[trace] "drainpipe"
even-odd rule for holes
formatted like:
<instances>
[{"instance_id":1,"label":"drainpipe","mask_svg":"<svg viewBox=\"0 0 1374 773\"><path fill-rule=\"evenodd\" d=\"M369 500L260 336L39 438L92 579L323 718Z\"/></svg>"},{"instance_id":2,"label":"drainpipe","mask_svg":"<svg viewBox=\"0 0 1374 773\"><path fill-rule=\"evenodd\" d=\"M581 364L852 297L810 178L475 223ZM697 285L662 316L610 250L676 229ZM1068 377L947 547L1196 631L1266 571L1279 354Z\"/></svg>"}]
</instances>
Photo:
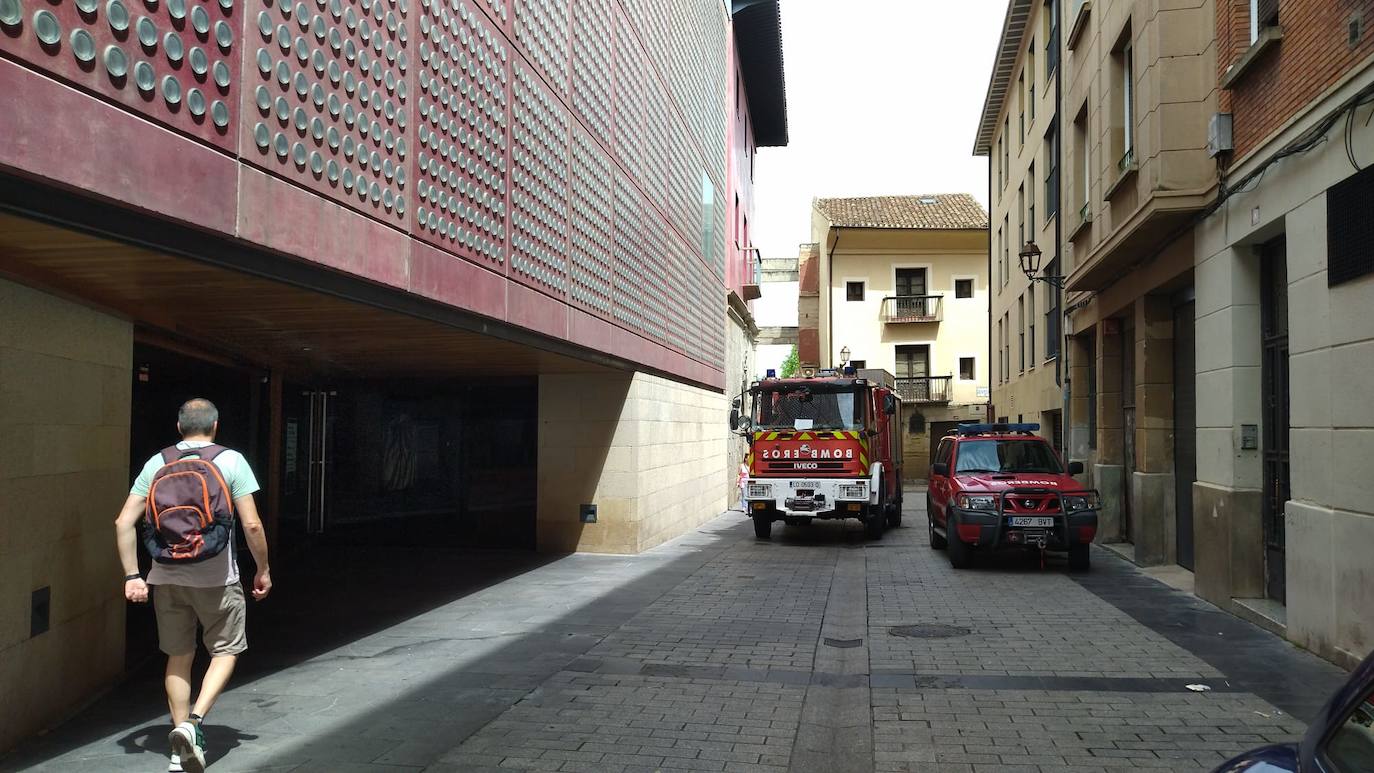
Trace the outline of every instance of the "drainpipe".
<instances>
[{"instance_id":1,"label":"drainpipe","mask_svg":"<svg viewBox=\"0 0 1374 773\"><path fill-rule=\"evenodd\" d=\"M833 279L833 254L838 245L841 233L841 227L832 226L835 232L835 242L830 248L827 255L827 276L824 291L827 295L829 312L827 316L827 351L825 355L825 360L831 368L835 367L833 360L833 341L834 297L832 285Z\"/></svg>"},{"instance_id":2,"label":"drainpipe","mask_svg":"<svg viewBox=\"0 0 1374 773\"><path fill-rule=\"evenodd\" d=\"M988 357L984 371L989 374L988 402L984 409L985 414L984 421L991 422L995 420L995 408L992 397L994 385L991 375L994 371L993 337L994 321L992 317L993 286L997 279L993 275L993 245L991 239L992 214L994 201L993 196L992 165L996 160L991 157L996 151L996 147L990 147L987 190L988 218L987 238L988 242L988 264L989 290L987 296L987 323ZM1000 370L1000 358L996 364Z\"/></svg>"}]
</instances>

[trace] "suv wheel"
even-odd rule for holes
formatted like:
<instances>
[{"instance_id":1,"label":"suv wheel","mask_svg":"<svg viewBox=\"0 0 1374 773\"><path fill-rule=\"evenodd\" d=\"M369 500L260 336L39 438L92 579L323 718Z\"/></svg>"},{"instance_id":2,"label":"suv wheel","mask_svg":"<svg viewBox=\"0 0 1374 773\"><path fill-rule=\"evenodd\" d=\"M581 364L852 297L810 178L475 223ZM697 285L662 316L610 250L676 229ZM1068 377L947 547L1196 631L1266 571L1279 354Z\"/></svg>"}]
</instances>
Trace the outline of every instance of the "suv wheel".
<instances>
[{"instance_id":1,"label":"suv wheel","mask_svg":"<svg viewBox=\"0 0 1374 773\"><path fill-rule=\"evenodd\" d=\"M1070 571L1081 572L1087 572L1090 568L1090 545L1087 543L1075 543L1070 546L1068 553L1068 563Z\"/></svg>"},{"instance_id":2,"label":"suv wheel","mask_svg":"<svg viewBox=\"0 0 1374 773\"><path fill-rule=\"evenodd\" d=\"M947 520L947 554L954 569L967 569L973 564L973 548L959 538L956 526Z\"/></svg>"},{"instance_id":3,"label":"suv wheel","mask_svg":"<svg viewBox=\"0 0 1374 773\"><path fill-rule=\"evenodd\" d=\"M766 540L771 538L771 515L766 511L753 514L753 521L755 534L757 538Z\"/></svg>"},{"instance_id":4,"label":"suv wheel","mask_svg":"<svg viewBox=\"0 0 1374 773\"><path fill-rule=\"evenodd\" d=\"M901 525L902 519L902 507L900 499L897 502L887 505L886 525L890 528L897 528Z\"/></svg>"}]
</instances>

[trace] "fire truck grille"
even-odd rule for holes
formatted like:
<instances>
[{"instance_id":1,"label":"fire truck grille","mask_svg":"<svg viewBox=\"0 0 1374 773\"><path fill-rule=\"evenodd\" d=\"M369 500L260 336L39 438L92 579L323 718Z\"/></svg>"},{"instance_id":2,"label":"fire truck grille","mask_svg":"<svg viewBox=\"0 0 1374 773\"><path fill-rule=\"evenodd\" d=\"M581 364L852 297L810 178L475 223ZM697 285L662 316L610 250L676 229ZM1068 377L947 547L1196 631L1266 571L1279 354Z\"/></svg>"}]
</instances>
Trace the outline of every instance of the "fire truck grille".
<instances>
[{"instance_id":1,"label":"fire truck grille","mask_svg":"<svg viewBox=\"0 0 1374 773\"><path fill-rule=\"evenodd\" d=\"M1005 512L1030 513L1059 512L1059 501L1057 496L1042 494L1009 494L1005 501Z\"/></svg>"}]
</instances>

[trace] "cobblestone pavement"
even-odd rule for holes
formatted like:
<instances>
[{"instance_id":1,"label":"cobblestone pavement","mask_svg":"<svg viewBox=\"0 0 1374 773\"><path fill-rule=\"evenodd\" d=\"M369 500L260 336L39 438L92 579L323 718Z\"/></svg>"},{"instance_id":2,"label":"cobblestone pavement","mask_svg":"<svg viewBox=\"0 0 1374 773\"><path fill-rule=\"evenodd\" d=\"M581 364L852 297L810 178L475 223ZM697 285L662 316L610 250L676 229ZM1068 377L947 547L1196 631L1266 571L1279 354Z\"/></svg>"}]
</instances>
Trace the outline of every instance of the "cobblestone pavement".
<instances>
[{"instance_id":1,"label":"cobblestone pavement","mask_svg":"<svg viewBox=\"0 0 1374 773\"><path fill-rule=\"evenodd\" d=\"M927 547L920 493L908 497L907 524L876 543L864 540L857 523L775 528L773 541L757 541L740 513L727 514L683 538L637 557L574 556L552 561L307 656L283 657L238 681L207 721L213 771L478 771L495 770L632 771L1068 771L1209 769L1230 755L1259 744L1293 739L1344 676L1341 671L1236 618L1154 581L1105 551L1095 552L1093 573L1077 575L1016 556L982 561L973 571L952 571L944 555ZM165 770L163 717L155 680L131 681L73 720L0 761L0 770L151 771ZM271 658L272 630L258 629L249 657ZM1213 688L1198 694L1184 687L1197 681Z\"/></svg>"}]
</instances>

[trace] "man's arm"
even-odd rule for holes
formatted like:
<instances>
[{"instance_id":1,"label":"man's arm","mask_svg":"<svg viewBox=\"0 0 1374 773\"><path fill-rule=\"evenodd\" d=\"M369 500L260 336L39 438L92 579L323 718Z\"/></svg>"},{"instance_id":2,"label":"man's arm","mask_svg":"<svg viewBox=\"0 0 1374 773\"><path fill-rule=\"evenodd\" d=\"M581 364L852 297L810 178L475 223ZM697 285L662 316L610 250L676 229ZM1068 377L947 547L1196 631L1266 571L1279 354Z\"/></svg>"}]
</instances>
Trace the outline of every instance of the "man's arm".
<instances>
[{"instance_id":1,"label":"man's arm","mask_svg":"<svg viewBox=\"0 0 1374 773\"><path fill-rule=\"evenodd\" d=\"M268 546L264 528L256 508L253 496L248 494L234 500L236 511L243 528L245 538L256 565L256 571L252 595L257 600L261 600L267 596L272 586L270 575Z\"/></svg>"},{"instance_id":2,"label":"man's arm","mask_svg":"<svg viewBox=\"0 0 1374 773\"><path fill-rule=\"evenodd\" d=\"M136 541L136 526L143 516L146 501L145 497L130 493L115 522L117 547L124 574L130 576L139 574ZM148 587L142 578L128 580L124 582L126 600L137 603L146 602L148 598Z\"/></svg>"}]
</instances>

